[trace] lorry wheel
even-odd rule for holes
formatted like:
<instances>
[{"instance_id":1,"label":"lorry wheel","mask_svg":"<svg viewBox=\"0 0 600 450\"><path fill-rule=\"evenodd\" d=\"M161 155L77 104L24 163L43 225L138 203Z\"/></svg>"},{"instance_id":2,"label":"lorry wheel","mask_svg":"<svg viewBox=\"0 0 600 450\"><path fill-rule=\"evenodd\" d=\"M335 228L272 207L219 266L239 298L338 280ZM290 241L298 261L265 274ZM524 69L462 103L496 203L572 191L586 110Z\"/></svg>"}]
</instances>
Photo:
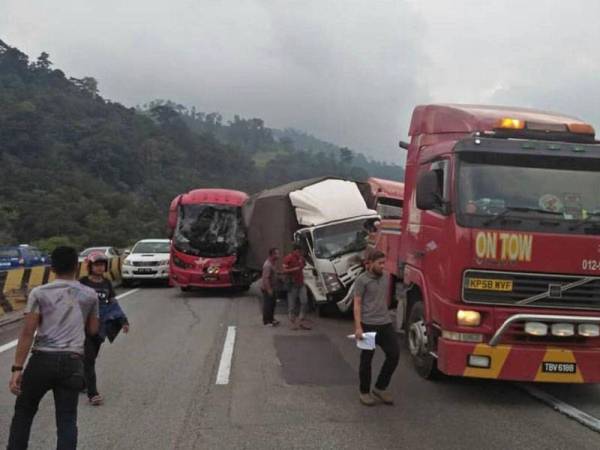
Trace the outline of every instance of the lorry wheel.
<instances>
[{"instance_id":1,"label":"lorry wheel","mask_svg":"<svg viewBox=\"0 0 600 450\"><path fill-rule=\"evenodd\" d=\"M180 290L183 292L188 292L192 289L188 286L180 286Z\"/></svg>"},{"instance_id":2,"label":"lorry wheel","mask_svg":"<svg viewBox=\"0 0 600 450\"><path fill-rule=\"evenodd\" d=\"M127 288L131 287L132 284L131 281L124 279L121 280L121 285L123 288Z\"/></svg>"},{"instance_id":3,"label":"lorry wheel","mask_svg":"<svg viewBox=\"0 0 600 450\"><path fill-rule=\"evenodd\" d=\"M437 369L437 360L430 352L432 343L428 336L428 331L425 323L424 306L422 301L418 301L412 306L409 316L407 327L407 343L415 369L420 376L426 379L434 379L439 373Z\"/></svg>"}]
</instances>

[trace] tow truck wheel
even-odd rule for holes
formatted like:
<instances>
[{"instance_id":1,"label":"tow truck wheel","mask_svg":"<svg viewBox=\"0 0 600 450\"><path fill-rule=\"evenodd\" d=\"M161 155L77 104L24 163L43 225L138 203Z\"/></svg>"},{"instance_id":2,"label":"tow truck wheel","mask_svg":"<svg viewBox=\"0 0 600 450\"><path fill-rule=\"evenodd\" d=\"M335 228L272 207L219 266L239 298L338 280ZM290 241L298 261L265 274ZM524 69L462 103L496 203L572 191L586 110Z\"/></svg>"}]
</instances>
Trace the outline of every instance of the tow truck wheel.
<instances>
[{"instance_id":1,"label":"tow truck wheel","mask_svg":"<svg viewBox=\"0 0 600 450\"><path fill-rule=\"evenodd\" d=\"M428 331L425 323L424 306L422 302L418 301L411 309L407 326L407 343L415 369L420 376L426 379L432 379L438 374L436 358L430 353L431 343L428 335Z\"/></svg>"}]
</instances>

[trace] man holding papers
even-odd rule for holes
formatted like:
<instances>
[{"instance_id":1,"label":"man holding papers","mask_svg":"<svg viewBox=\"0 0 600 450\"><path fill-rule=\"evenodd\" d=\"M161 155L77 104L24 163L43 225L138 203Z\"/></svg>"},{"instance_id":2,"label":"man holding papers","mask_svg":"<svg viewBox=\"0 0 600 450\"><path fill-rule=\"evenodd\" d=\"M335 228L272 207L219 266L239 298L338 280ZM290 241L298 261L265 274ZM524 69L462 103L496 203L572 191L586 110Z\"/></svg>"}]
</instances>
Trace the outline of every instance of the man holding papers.
<instances>
[{"instance_id":1,"label":"man holding papers","mask_svg":"<svg viewBox=\"0 0 600 450\"><path fill-rule=\"evenodd\" d=\"M371 250L366 256L368 270L361 275L355 282L354 307L355 337L359 340L363 339L363 333L375 332L375 344L381 347L385 355L385 360L374 387L371 392L371 365L375 350L361 350L359 375L360 381L360 402L367 406L373 406L376 402L374 396L384 403L389 405L393 404L393 397L387 389L399 360L399 347L388 309L386 298L388 290L388 278L383 276L385 257L384 253L378 250Z\"/></svg>"}]
</instances>

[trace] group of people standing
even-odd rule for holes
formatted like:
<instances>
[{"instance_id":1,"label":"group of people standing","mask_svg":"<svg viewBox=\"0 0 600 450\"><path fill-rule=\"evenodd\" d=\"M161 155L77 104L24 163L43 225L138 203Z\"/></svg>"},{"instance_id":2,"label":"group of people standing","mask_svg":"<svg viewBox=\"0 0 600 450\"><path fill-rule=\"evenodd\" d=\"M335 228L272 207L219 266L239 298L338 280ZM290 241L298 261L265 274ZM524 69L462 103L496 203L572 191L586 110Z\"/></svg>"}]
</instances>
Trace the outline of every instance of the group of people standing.
<instances>
[{"instance_id":1,"label":"group of people standing","mask_svg":"<svg viewBox=\"0 0 600 450\"><path fill-rule=\"evenodd\" d=\"M91 405L98 406L104 402L97 389L95 365L101 345L107 338L112 342L121 330L126 334L129 330L128 319L118 303L111 282L105 278L109 262L103 253L92 254L87 258L88 275L77 281L78 255L73 247L58 247L51 254L51 267L56 280L32 290L27 301L24 323L18 340L9 388L17 396L8 445L9 450L27 449L32 423L40 402L48 391L53 390L56 414L57 434L57 450L75 449L77 445L77 411L80 392L86 392ZM31 354L25 368L25 363L31 350Z\"/></svg>"},{"instance_id":2,"label":"group of people standing","mask_svg":"<svg viewBox=\"0 0 600 450\"><path fill-rule=\"evenodd\" d=\"M263 297L263 325L275 327L281 323L274 316L277 298L282 286L287 293L288 315L291 330L303 329L308 331L313 327L307 316L308 310L308 297L304 281L303 271L306 264L300 245L294 244L292 252L285 256L280 265L280 250L276 248L271 248L267 259L263 265L261 283L261 289Z\"/></svg>"},{"instance_id":3,"label":"group of people standing","mask_svg":"<svg viewBox=\"0 0 600 450\"><path fill-rule=\"evenodd\" d=\"M375 332L375 344L381 348L385 355L385 360L374 386L372 386L372 360L374 356L374 350L362 350L360 355L359 376L359 401L366 406L374 406L378 400L389 405L394 404L393 396L388 389L392 376L399 362L399 347L395 329L392 324L388 305L389 277L384 276L385 254L371 246L366 249L363 261L365 270L356 280L354 286L353 312L356 339L362 340L364 332ZM261 284L263 299L263 325L273 327L279 325L279 321L275 319L274 314L278 292L277 287L283 278L287 292L288 312L291 329L312 329L306 318L308 300L303 273L306 264L302 252L301 246L295 244L292 252L284 257L280 268L280 251L276 248L270 249L268 258L263 265Z\"/></svg>"}]
</instances>

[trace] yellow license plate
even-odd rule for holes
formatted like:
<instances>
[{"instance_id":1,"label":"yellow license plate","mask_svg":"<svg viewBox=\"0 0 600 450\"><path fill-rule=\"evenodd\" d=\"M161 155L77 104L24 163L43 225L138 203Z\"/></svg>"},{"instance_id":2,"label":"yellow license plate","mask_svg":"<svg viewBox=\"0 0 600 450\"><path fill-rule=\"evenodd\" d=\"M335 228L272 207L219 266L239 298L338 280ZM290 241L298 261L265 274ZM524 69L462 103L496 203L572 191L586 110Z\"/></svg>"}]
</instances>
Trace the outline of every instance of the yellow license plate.
<instances>
[{"instance_id":1,"label":"yellow license plate","mask_svg":"<svg viewBox=\"0 0 600 450\"><path fill-rule=\"evenodd\" d=\"M494 279L472 278L467 278L467 288L470 289L481 290L496 291L509 292L513 290L513 281L511 280Z\"/></svg>"}]
</instances>

